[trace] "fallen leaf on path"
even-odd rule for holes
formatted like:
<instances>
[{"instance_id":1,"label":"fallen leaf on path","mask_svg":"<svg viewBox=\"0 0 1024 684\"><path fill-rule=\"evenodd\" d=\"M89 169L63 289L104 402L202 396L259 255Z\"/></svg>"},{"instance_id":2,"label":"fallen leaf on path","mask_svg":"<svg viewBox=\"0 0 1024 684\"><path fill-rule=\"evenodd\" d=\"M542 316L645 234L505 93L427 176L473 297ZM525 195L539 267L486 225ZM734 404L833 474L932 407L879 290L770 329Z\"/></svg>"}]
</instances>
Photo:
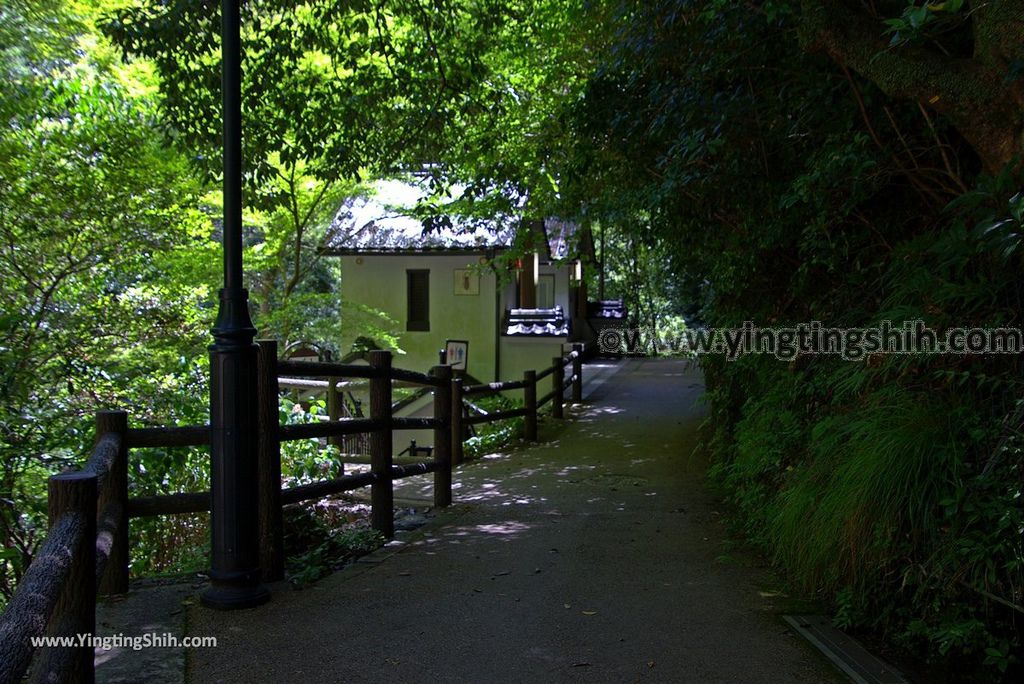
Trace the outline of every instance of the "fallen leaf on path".
<instances>
[{"instance_id":1,"label":"fallen leaf on path","mask_svg":"<svg viewBox=\"0 0 1024 684\"><path fill-rule=\"evenodd\" d=\"M582 614L588 616L592 616L597 614L597 612L595 611L582 611Z\"/></svg>"},{"instance_id":2,"label":"fallen leaf on path","mask_svg":"<svg viewBox=\"0 0 1024 684\"><path fill-rule=\"evenodd\" d=\"M652 668L655 667L655 661L649 661L647 664L648 668Z\"/></svg>"}]
</instances>

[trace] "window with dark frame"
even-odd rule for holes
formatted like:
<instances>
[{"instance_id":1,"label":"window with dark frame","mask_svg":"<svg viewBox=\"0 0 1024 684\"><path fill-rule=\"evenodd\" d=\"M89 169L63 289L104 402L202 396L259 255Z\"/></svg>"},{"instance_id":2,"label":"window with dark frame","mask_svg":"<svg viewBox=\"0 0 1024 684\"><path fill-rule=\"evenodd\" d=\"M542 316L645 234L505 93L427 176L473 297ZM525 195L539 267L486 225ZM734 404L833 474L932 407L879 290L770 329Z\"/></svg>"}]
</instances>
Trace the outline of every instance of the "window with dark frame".
<instances>
[{"instance_id":1,"label":"window with dark frame","mask_svg":"<svg viewBox=\"0 0 1024 684\"><path fill-rule=\"evenodd\" d=\"M407 331L430 331L429 316L429 270L407 270Z\"/></svg>"}]
</instances>

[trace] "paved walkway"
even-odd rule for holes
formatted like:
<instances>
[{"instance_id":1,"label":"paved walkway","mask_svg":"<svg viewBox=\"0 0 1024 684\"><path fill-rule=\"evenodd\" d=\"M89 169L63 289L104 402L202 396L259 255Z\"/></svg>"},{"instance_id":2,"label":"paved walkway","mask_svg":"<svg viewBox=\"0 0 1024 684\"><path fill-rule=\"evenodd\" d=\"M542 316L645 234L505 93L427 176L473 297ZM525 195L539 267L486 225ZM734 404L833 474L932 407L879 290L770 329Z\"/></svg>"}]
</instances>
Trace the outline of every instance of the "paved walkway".
<instances>
[{"instance_id":1,"label":"paved walkway","mask_svg":"<svg viewBox=\"0 0 1024 684\"><path fill-rule=\"evenodd\" d=\"M784 627L764 573L749 563L722 561L725 534L712 500L702 487L702 467L690 456L702 410L695 404L702 390L701 376L675 360L628 360L592 392L588 404L563 426L541 427L549 442L466 465L456 472L455 507L430 526L301 592L279 586L271 603L248 612L218 613L191 606L188 621L190 635L218 635L219 647L189 651L189 682L636 682L837 682L829 666Z\"/></svg>"}]
</instances>

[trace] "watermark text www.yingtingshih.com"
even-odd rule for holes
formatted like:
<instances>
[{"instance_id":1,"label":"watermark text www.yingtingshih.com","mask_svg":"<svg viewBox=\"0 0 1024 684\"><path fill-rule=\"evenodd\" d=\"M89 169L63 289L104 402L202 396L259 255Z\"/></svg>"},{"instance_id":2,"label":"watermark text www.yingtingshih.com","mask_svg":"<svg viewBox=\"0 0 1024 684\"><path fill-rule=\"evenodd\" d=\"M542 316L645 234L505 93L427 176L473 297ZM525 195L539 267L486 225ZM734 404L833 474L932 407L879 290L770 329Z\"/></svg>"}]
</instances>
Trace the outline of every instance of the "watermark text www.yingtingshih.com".
<instances>
[{"instance_id":1,"label":"watermark text www.yingtingshih.com","mask_svg":"<svg viewBox=\"0 0 1024 684\"><path fill-rule=\"evenodd\" d=\"M699 355L725 355L730 361L747 354L768 354L786 362L802 355L835 355L847 360L858 361L875 354L1015 354L1024 352L1024 336L1020 328L990 328L970 327L948 328L938 331L927 327L922 320L913 320L895 324L888 320L875 327L853 328L826 327L817 321L786 327L759 327L747 320L740 328L693 328L669 336L650 328L611 327L601 330L598 337L599 351L608 354L633 353L671 353Z\"/></svg>"},{"instance_id":2,"label":"watermark text www.yingtingshih.com","mask_svg":"<svg viewBox=\"0 0 1024 684\"><path fill-rule=\"evenodd\" d=\"M217 636L186 636L180 637L171 633L153 633L136 635L116 634L111 635L77 634L73 636L44 636L32 637L32 647L61 647L65 648L85 646L104 651L119 649L139 651L140 650L162 648L217 648Z\"/></svg>"}]
</instances>

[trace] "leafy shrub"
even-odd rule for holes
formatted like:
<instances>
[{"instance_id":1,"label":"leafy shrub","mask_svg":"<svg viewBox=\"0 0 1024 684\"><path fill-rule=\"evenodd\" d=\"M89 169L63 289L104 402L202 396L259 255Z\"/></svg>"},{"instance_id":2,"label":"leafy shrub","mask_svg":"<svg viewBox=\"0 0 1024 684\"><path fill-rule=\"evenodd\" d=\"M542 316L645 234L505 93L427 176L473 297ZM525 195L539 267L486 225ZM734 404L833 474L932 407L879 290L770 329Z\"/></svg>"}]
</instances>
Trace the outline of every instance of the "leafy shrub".
<instances>
[{"instance_id":1,"label":"leafy shrub","mask_svg":"<svg viewBox=\"0 0 1024 684\"><path fill-rule=\"evenodd\" d=\"M469 457L479 457L500 450L514 441L523 437L525 428L523 418L519 417L476 425L476 434L464 442L464 456ZM503 395L493 395L476 398L473 403L489 413L499 411L509 410L522 407L522 401L514 400Z\"/></svg>"},{"instance_id":2,"label":"leafy shrub","mask_svg":"<svg viewBox=\"0 0 1024 684\"><path fill-rule=\"evenodd\" d=\"M299 440L291 440L281 443L281 469L284 486L294 486L339 477L343 466L339 459L340 454L337 446L324 444L319 437ZM288 397L282 396L279 402L280 419L282 424L286 425L319 423L321 417L327 416L326 401L321 399L304 404L295 402Z\"/></svg>"}]
</instances>

